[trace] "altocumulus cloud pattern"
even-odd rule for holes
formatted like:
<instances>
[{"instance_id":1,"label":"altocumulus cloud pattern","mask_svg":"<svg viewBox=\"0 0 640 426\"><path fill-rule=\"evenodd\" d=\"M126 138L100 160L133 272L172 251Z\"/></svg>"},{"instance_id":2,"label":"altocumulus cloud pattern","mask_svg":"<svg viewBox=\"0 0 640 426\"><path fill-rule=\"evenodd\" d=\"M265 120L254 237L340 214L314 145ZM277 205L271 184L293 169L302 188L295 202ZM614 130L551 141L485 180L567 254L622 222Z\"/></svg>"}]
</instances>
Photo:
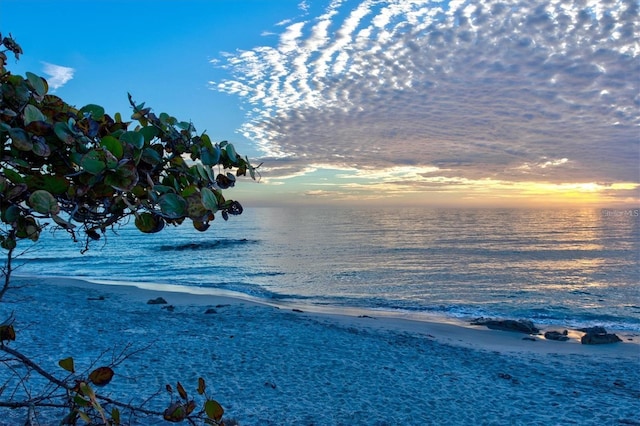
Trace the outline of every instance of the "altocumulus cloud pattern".
<instances>
[{"instance_id":1,"label":"altocumulus cloud pattern","mask_svg":"<svg viewBox=\"0 0 640 426\"><path fill-rule=\"evenodd\" d=\"M213 89L237 95L250 107L242 132L282 165L282 174L299 172L309 165L337 168L382 169L402 165L442 176L469 179L493 178L511 181L544 179L549 182L638 182L640 115L638 1L628 0L417 1L333 1L319 17L306 15L283 24L277 44L225 54L218 65L227 68L231 78L210 84Z\"/></svg>"}]
</instances>

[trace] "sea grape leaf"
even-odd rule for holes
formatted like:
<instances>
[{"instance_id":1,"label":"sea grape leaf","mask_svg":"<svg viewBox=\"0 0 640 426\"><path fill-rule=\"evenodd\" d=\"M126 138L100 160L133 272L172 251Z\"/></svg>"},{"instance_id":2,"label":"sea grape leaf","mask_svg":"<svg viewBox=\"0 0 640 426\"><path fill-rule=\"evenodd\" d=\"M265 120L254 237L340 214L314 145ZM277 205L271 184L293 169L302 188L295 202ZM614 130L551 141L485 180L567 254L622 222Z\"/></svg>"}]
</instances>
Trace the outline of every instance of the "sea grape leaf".
<instances>
[{"instance_id":1,"label":"sea grape leaf","mask_svg":"<svg viewBox=\"0 0 640 426\"><path fill-rule=\"evenodd\" d=\"M144 146L145 142L145 136L141 133L134 131L126 131L120 136L120 140L133 146L138 149L140 149Z\"/></svg>"},{"instance_id":2,"label":"sea grape leaf","mask_svg":"<svg viewBox=\"0 0 640 426\"><path fill-rule=\"evenodd\" d=\"M12 324L3 324L5 325L0 325L0 342L11 341L15 341L16 337L16 334L14 328Z\"/></svg>"},{"instance_id":3,"label":"sea grape leaf","mask_svg":"<svg viewBox=\"0 0 640 426\"><path fill-rule=\"evenodd\" d=\"M117 159L121 159L124 153L124 149L121 142L113 136L108 136L101 138L101 145L114 155Z\"/></svg>"},{"instance_id":4,"label":"sea grape leaf","mask_svg":"<svg viewBox=\"0 0 640 426\"><path fill-rule=\"evenodd\" d=\"M120 412L117 407L113 407L111 411L111 416L115 425L119 425L121 423L121 419Z\"/></svg>"},{"instance_id":5,"label":"sea grape leaf","mask_svg":"<svg viewBox=\"0 0 640 426\"><path fill-rule=\"evenodd\" d=\"M51 217L58 226L60 226L65 229L71 229L75 228L75 225L63 219L59 216L56 214L50 214Z\"/></svg>"},{"instance_id":6,"label":"sea grape leaf","mask_svg":"<svg viewBox=\"0 0 640 426\"><path fill-rule=\"evenodd\" d=\"M167 193L160 196L158 200L158 203L162 212L170 218L175 219L186 216L187 204L185 199L177 194L173 193Z\"/></svg>"},{"instance_id":7,"label":"sea grape leaf","mask_svg":"<svg viewBox=\"0 0 640 426\"><path fill-rule=\"evenodd\" d=\"M177 382L176 388L180 397L187 401L188 397L188 396L184 388L181 384L180 382Z\"/></svg>"},{"instance_id":8,"label":"sea grape leaf","mask_svg":"<svg viewBox=\"0 0 640 426\"><path fill-rule=\"evenodd\" d=\"M59 122L54 125L54 132L59 139L68 145L72 145L75 143L76 137L75 133L70 129L67 123Z\"/></svg>"},{"instance_id":9,"label":"sea grape leaf","mask_svg":"<svg viewBox=\"0 0 640 426\"><path fill-rule=\"evenodd\" d=\"M104 386L108 384L112 379L114 375L114 371L109 367L104 366L94 369L89 375L89 379L94 385L99 386Z\"/></svg>"},{"instance_id":10,"label":"sea grape leaf","mask_svg":"<svg viewBox=\"0 0 640 426\"><path fill-rule=\"evenodd\" d=\"M175 402L168 407L163 413L163 419L167 421L176 423L183 421L186 417L184 406L179 402Z\"/></svg>"},{"instance_id":11,"label":"sea grape leaf","mask_svg":"<svg viewBox=\"0 0 640 426\"><path fill-rule=\"evenodd\" d=\"M219 146L213 146L209 148L205 146L206 147L202 147L200 155L201 160L203 165L215 165L219 163L221 151Z\"/></svg>"},{"instance_id":12,"label":"sea grape leaf","mask_svg":"<svg viewBox=\"0 0 640 426\"><path fill-rule=\"evenodd\" d=\"M33 153L41 157L47 157L51 154L51 150L48 144L40 137L39 137L32 141L32 149Z\"/></svg>"},{"instance_id":13,"label":"sea grape leaf","mask_svg":"<svg viewBox=\"0 0 640 426\"><path fill-rule=\"evenodd\" d=\"M230 162L235 165L237 161L237 154L233 145L234 144L228 143L225 149Z\"/></svg>"},{"instance_id":14,"label":"sea grape leaf","mask_svg":"<svg viewBox=\"0 0 640 426\"><path fill-rule=\"evenodd\" d=\"M219 422L224 414L224 410L218 402L214 400L207 400L204 405L205 413L209 418Z\"/></svg>"},{"instance_id":15,"label":"sea grape leaf","mask_svg":"<svg viewBox=\"0 0 640 426\"><path fill-rule=\"evenodd\" d=\"M31 151L33 147L33 144L29 135L26 131L20 128L11 128L8 133L12 141L13 146L15 146L18 150L23 151Z\"/></svg>"},{"instance_id":16,"label":"sea grape leaf","mask_svg":"<svg viewBox=\"0 0 640 426\"><path fill-rule=\"evenodd\" d=\"M24 121L25 126L33 122L40 121L46 122L46 118L42 112L34 105L29 104L25 106L23 113Z\"/></svg>"},{"instance_id":17,"label":"sea grape leaf","mask_svg":"<svg viewBox=\"0 0 640 426\"><path fill-rule=\"evenodd\" d=\"M104 108L98 105L92 104L88 104L81 108L78 113L79 116L82 116L86 114L89 114L93 120L99 121L103 119L105 112Z\"/></svg>"},{"instance_id":18,"label":"sea grape leaf","mask_svg":"<svg viewBox=\"0 0 640 426\"><path fill-rule=\"evenodd\" d=\"M29 198L29 204L33 209L39 213L46 214L52 213L55 214L59 213L60 209L58 205L57 201L52 194L45 190L35 190Z\"/></svg>"},{"instance_id":19,"label":"sea grape leaf","mask_svg":"<svg viewBox=\"0 0 640 426\"><path fill-rule=\"evenodd\" d=\"M203 206L214 213L218 210L218 202L217 198L215 194L211 189L205 187L201 189L201 197Z\"/></svg>"},{"instance_id":20,"label":"sea grape leaf","mask_svg":"<svg viewBox=\"0 0 640 426\"><path fill-rule=\"evenodd\" d=\"M87 172L91 174L95 175L101 172L106 168L106 164L104 160L104 156L103 153L96 150L91 150L82 157L81 164L82 168Z\"/></svg>"},{"instance_id":21,"label":"sea grape leaf","mask_svg":"<svg viewBox=\"0 0 640 426\"><path fill-rule=\"evenodd\" d=\"M63 368L65 370L72 373L75 373L74 362L73 358L72 357L68 357L68 358L63 359L58 362L59 366Z\"/></svg>"},{"instance_id":22,"label":"sea grape leaf","mask_svg":"<svg viewBox=\"0 0 640 426\"><path fill-rule=\"evenodd\" d=\"M202 395L205 393L206 389L206 385L205 380L201 377L199 377L198 380L198 394Z\"/></svg>"},{"instance_id":23,"label":"sea grape leaf","mask_svg":"<svg viewBox=\"0 0 640 426\"><path fill-rule=\"evenodd\" d=\"M42 78L30 72L26 72L27 79L29 83L37 95L41 97L47 94L48 89L48 85L46 81Z\"/></svg>"},{"instance_id":24,"label":"sea grape leaf","mask_svg":"<svg viewBox=\"0 0 640 426\"><path fill-rule=\"evenodd\" d=\"M135 223L136 227L143 233L156 233L160 231L164 228L164 220L160 217L147 212L145 212L136 216Z\"/></svg>"}]
</instances>

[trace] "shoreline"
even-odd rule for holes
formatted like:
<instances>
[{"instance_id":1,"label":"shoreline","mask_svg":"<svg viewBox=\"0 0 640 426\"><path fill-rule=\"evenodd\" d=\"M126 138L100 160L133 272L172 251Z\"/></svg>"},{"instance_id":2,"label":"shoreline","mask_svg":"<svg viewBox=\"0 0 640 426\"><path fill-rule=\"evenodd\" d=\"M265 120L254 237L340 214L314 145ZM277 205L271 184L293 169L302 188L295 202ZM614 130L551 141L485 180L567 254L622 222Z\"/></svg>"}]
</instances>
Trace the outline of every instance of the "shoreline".
<instances>
[{"instance_id":1,"label":"shoreline","mask_svg":"<svg viewBox=\"0 0 640 426\"><path fill-rule=\"evenodd\" d=\"M239 293L217 289L166 284L83 279L82 278L53 276L15 276L16 282L32 279L63 287L75 287L124 295L130 301L146 304L151 299L162 296L167 302L166 306L185 306L244 305L271 308L284 312L289 311L316 321L334 323L346 327L355 327L372 330L414 333L447 345L460 346L472 349L504 353L571 354L593 355L619 358L624 357L640 361L640 333L617 330L606 330L618 335L623 342L600 345L582 345L580 339L584 333L563 325L535 325L541 330L537 335L490 329L484 326L471 325L469 321L441 316L409 313L397 313L372 309L331 307L320 307L296 303L274 302ZM544 338L544 332L553 330L558 331L568 330L569 341L552 341Z\"/></svg>"},{"instance_id":2,"label":"shoreline","mask_svg":"<svg viewBox=\"0 0 640 426\"><path fill-rule=\"evenodd\" d=\"M225 420L235 420L239 425L349 426L450 424L456 426L528 424L574 424L595 425L634 424L640 405L640 345L626 342L604 345L582 345L577 341L523 340L524 334L442 321L427 321L347 311L326 313L306 311L289 304L272 304L231 294L212 294L211 289L196 289L197 295L169 290L176 288L149 284L97 283L75 278L20 276L13 280L14 286L0 305L2 316L15 312L16 341L9 344L57 376L63 375L57 360L71 356L80 370L100 362L110 363L114 354L140 349L117 366L115 378L105 389L113 398L143 404L153 410L164 411L171 399L164 388L179 381L192 393L199 377L204 377L213 397L225 408ZM25 413L12 409L0 424L24 424ZM39 424L58 424L64 413L47 413ZM34 388L14 390L38 395L39 378L36 374L27 383ZM0 383L10 383L13 369L0 368ZM131 425L169 424L160 420L145 419ZM163 296L166 306L146 303Z\"/></svg>"}]
</instances>

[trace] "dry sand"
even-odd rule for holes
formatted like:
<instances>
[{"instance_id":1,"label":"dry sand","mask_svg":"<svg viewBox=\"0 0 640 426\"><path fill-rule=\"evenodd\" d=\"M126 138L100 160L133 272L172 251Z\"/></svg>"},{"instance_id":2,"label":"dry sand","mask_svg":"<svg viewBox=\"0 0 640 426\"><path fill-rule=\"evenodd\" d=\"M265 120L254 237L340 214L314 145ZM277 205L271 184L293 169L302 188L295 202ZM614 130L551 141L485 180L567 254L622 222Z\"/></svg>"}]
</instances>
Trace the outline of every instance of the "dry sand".
<instances>
[{"instance_id":1,"label":"dry sand","mask_svg":"<svg viewBox=\"0 0 640 426\"><path fill-rule=\"evenodd\" d=\"M117 369L115 379L105 390L117 398L138 400L178 380L194 389L198 375L206 378L215 398L225 407L226 417L235 419L242 425L521 425L561 424L600 425L640 424L640 336L619 333L625 342L610 345L590 346L579 344L580 333L573 333L569 342L548 341L537 335L535 341L523 340L524 334L491 330L462 323L358 310L321 312L311 307L266 304L251 298L202 290L200 295L175 292L181 288L148 284L137 287L62 278L21 278L15 282L27 285L9 292L0 307L2 316L15 310L18 339L12 346L35 359L49 370L56 370L58 358L74 355L77 364L92 362L106 349L153 344L145 352L135 355ZM163 296L174 309L147 304L147 300ZM167 405L168 397L164 393L150 403L161 409ZM10 373L0 370L0 379ZM210 307L216 313L204 314Z\"/></svg>"}]
</instances>

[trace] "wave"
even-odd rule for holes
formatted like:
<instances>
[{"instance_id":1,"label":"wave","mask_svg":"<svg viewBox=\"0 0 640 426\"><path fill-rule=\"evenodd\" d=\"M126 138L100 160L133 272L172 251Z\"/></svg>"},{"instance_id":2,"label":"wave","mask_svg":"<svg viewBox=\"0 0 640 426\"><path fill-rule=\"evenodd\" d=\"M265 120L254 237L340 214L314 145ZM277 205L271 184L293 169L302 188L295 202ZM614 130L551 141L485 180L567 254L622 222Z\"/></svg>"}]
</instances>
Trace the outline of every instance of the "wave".
<instances>
[{"instance_id":1,"label":"wave","mask_svg":"<svg viewBox=\"0 0 640 426\"><path fill-rule=\"evenodd\" d=\"M257 240L251 240L242 238L244 239L232 239L197 242L173 245L161 245L159 248L160 251L188 251L207 250L225 248L249 244L259 243Z\"/></svg>"}]
</instances>

